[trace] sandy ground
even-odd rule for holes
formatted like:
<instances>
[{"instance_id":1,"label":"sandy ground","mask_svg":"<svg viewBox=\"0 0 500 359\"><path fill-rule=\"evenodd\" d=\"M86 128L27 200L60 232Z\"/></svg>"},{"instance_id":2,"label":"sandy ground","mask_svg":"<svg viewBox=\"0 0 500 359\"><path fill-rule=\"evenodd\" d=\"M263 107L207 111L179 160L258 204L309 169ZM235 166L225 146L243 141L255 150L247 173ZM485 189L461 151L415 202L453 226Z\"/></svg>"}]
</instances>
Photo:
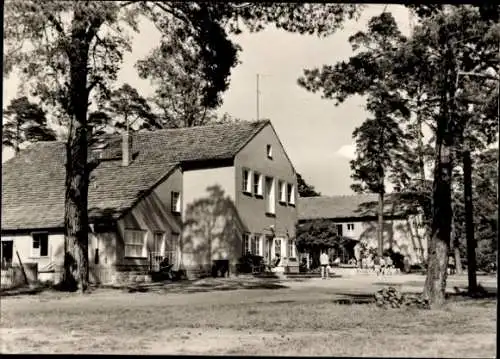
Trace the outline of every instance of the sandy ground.
<instances>
[{"instance_id":1,"label":"sandy ground","mask_svg":"<svg viewBox=\"0 0 500 359\"><path fill-rule=\"evenodd\" d=\"M365 306L331 305L332 301L353 294L369 294L384 286L393 285L405 291L421 292L424 276L413 275L379 277L365 276L297 281L272 282L274 289L243 289L214 291L215 287L239 288L259 284L258 280L206 280L181 288L166 288L147 293L130 293L109 289L98 290L89 295L66 294L47 292L31 296L7 297L1 299L2 324L0 330L0 349L2 353L157 354L253 355L346 356L495 357L496 343L496 315L491 303L471 310L466 303L456 311L438 313L449 325L445 323L442 330L435 330L431 313L420 317L387 311L387 317L379 317L385 313ZM452 292L454 286L466 286L466 278L452 278L447 288ZM496 278L478 278L483 285L496 287ZM331 316L332 323L323 317L318 325L310 316L322 316L323 309L326 316ZM380 319L382 326L389 326L387 332L372 327ZM398 317L395 330L391 328L391 314ZM121 324L120 319L128 319Z\"/></svg>"}]
</instances>

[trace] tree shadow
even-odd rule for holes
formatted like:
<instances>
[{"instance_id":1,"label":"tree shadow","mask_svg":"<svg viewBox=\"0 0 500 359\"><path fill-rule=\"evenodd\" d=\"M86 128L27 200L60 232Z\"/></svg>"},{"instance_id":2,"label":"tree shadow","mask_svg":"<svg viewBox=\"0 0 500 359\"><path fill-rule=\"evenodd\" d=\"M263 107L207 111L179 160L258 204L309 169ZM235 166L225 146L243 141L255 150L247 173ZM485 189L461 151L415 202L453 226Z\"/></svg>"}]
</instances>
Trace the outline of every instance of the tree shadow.
<instances>
[{"instance_id":1,"label":"tree shadow","mask_svg":"<svg viewBox=\"0 0 500 359\"><path fill-rule=\"evenodd\" d=\"M335 298L330 301L335 304L351 305L356 304L368 304L375 303L375 299L374 294L361 293L349 292L335 292Z\"/></svg>"},{"instance_id":2,"label":"tree shadow","mask_svg":"<svg viewBox=\"0 0 500 359\"><path fill-rule=\"evenodd\" d=\"M183 255L183 265L185 269L193 271L210 271L215 261L228 261L229 265L234 266L242 253L242 234L247 230L238 213L234 203L230 197L225 195L224 190L218 185L207 187L207 196L196 200L187 206L183 227L183 235L181 243L181 248Z\"/></svg>"},{"instance_id":3,"label":"tree shadow","mask_svg":"<svg viewBox=\"0 0 500 359\"><path fill-rule=\"evenodd\" d=\"M289 287L281 283L277 280L254 280L250 281L240 280L235 281L226 279L215 279L207 282L203 280L186 280L179 282L169 282L157 283L153 285L143 284L134 285L130 286L126 286L126 290L130 292L149 292L172 293L199 293L242 290L272 290L287 289Z\"/></svg>"}]
</instances>

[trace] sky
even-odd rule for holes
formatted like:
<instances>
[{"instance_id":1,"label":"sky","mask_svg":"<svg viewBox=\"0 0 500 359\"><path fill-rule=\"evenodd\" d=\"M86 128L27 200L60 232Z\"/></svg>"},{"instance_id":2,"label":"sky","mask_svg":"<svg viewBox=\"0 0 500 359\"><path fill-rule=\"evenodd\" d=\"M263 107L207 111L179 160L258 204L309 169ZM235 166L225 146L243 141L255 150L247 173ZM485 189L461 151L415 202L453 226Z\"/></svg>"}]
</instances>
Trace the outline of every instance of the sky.
<instances>
[{"instance_id":1,"label":"sky","mask_svg":"<svg viewBox=\"0 0 500 359\"><path fill-rule=\"evenodd\" d=\"M270 119L295 168L307 182L324 195L335 195L352 194L349 161L354 157L353 130L367 118L363 98L355 97L338 106L331 100L322 99L320 94L313 94L298 86L297 80L306 68L310 69L348 59L353 53L347 38L358 31L366 29L366 24L371 17L379 14L385 9L392 12L404 34L408 34L410 21L407 9L401 5L371 5L367 6L359 20L346 22L343 29L327 38L289 33L270 27L260 33L252 34L246 33L232 37L242 48L239 57L241 63L232 70L229 89L223 96L224 101L220 110L243 120L256 120L256 77L259 73L259 106L260 118ZM143 22L140 27L140 33L134 35L132 51L124 57L124 62L118 77L118 85L126 82L135 87L145 97L152 95L153 91L149 81L140 79L134 66L136 61L145 57L158 42L161 36L151 23ZM17 96L18 79L14 74L4 80L3 95L4 106ZM3 148L3 162L12 157L12 151Z\"/></svg>"}]
</instances>

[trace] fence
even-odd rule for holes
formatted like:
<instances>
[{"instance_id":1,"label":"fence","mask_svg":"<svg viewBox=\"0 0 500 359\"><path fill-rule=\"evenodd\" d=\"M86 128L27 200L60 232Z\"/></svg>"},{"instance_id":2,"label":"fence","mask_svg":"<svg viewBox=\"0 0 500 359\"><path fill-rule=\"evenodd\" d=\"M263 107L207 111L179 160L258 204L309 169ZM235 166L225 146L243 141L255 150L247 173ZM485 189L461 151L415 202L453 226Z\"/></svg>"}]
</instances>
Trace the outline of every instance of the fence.
<instances>
[{"instance_id":1,"label":"fence","mask_svg":"<svg viewBox=\"0 0 500 359\"><path fill-rule=\"evenodd\" d=\"M0 270L0 286L2 289L6 289L21 286L26 283L24 276L20 267L5 267Z\"/></svg>"},{"instance_id":2,"label":"fence","mask_svg":"<svg viewBox=\"0 0 500 359\"><path fill-rule=\"evenodd\" d=\"M156 272L160 271L162 263L164 261L170 265L176 264L175 263L175 251L168 251L164 253L156 252L151 252L150 255L150 271L152 271Z\"/></svg>"}]
</instances>

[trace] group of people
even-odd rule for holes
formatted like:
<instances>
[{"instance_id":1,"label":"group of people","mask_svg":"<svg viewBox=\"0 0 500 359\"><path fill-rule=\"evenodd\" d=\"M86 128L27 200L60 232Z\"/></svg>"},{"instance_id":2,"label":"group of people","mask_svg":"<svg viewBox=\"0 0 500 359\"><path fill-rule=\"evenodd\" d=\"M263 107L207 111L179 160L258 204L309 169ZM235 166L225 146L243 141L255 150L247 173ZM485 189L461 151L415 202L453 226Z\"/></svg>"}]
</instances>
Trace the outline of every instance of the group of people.
<instances>
[{"instance_id":1,"label":"group of people","mask_svg":"<svg viewBox=\"0 0 500 359\"><path fill-rule=\"evenodd\" d=\"M361 266L358 268L361 270L374 271L377 275L392 274L395 272L395 269L393 261L391 257L387 255L385 256L372 255L368 255L361 259Z\"/></svg>"}]
</instances>

